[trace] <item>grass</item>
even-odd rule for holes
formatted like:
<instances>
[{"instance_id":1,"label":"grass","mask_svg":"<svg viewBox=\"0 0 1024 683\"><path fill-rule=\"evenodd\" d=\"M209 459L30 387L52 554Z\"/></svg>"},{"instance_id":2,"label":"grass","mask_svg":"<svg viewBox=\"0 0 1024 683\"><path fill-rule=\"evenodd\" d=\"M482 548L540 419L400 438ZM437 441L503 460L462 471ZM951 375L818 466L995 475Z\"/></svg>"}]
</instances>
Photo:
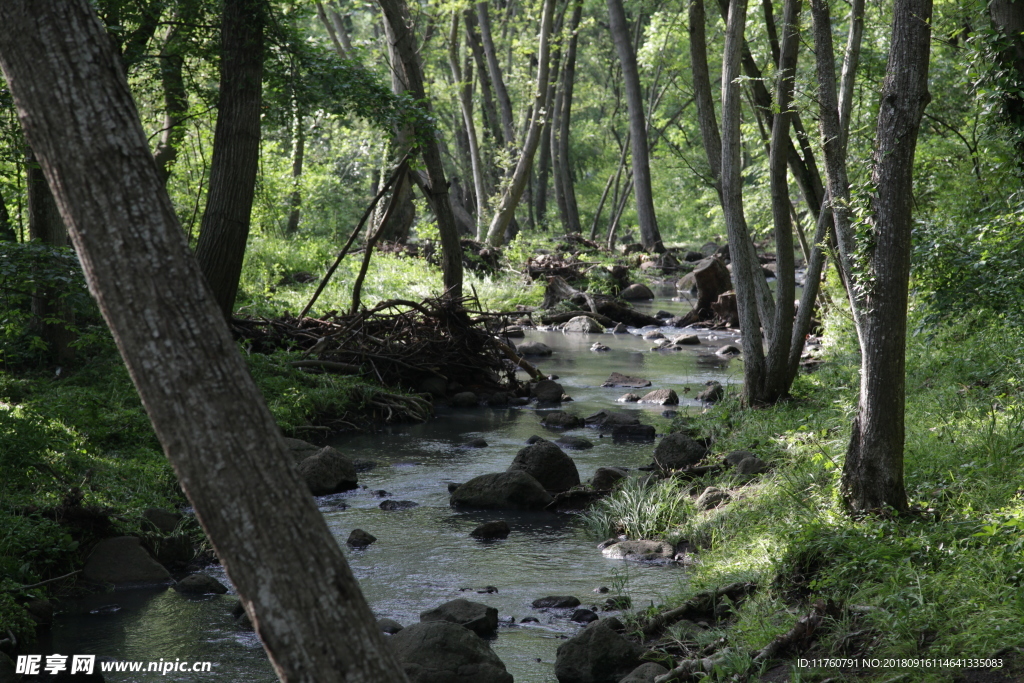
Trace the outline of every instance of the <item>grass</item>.
<instances>
[{"instance_id":1,"label":"grass","mask_svg":"<svg viewBox=\"0 0 1024 683\"><path fill-rule=\"evenodd\" d=\"M595 530L628 529L631 535L689 540L698 550L688 594L739 580L756 581L760 588L725 629L729 646L748 651L759 649L790 627L816 600L839 606L819 640L815 656L928 657L989 657L1002 649L1024 646L1024 494L1020 474L1024 461L1024 402L1021 383L1022 331L1000 327L977 317L950 327L922 331L910 338L908 352L905 472L908 494L917 513L904 519L853 519L843 511L837 488L857 395L857 363L847 321L831 320L827 365L794 383L793 400L768 409L742 410L734 401L718 405L696 418L697 427L715 439L713 459L739 448L754 450L773 467L769 473L741 487L727 480L699 482L689 493L698 494L705 485L732 485L733 503L702 513L675 501L681 484L667 479L652 486L645 498L635 484L623 488L589 515ZM951 681L953 672L919 669L866 671L858 680L884 680L906 672L916 681ZM800 681L821 680L837 672L800 670Z\"/></svg>"}]
</instances>

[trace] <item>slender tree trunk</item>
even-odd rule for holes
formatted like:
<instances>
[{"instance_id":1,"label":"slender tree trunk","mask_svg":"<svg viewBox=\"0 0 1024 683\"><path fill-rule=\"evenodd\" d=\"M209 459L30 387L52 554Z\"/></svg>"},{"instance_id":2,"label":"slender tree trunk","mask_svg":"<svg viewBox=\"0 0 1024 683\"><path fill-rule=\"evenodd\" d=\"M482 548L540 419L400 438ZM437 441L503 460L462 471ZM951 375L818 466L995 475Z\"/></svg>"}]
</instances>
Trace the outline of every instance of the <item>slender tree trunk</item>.
<instances>
[{"instance_id":1,"label":"slender tree trunk","mask_svg":"<svg viewBox=\"0 0 1024 683\"><path fill-rule=\"evenodd\" d=\"M510 186L503 195L496 213L490 224L488 232L488 243L494 246L500 246L504 238L506 228L512 220L515 210L527 182L534 154L540 141L542 127L543 105L547 91L550 56L550 38L553 20L555 0L545 0L543 8L539 39L538 72L532 113L524 148L517 164Z\"/></svg>"},{"instance_id":2,"label":"slender tree trunk","mask_svg":"<svg viewBox=\"0 0 1024 683\"><path fill-rule=\"evenodd\" d=\"M463 272L461 243L448 194L448 190L439 148L432 131L418 131L417 140L426 170L426 180L420 186L432 208L438 225L442 250L442 267L445 296L462 298ZM429 104L424 87L423 75L405 0L378 0L378 4L382 9L389 34L389 39L399 58L399 76L416 101L424 102L429 112Z\"/></svg>"},{"instance_id":3,"label":"slender tree trunk","mask_svg":"<svg viewBox=\"0 0 1024 683\"><path fill-rule=\"evenodd\" d=\"M548 206L548 182L556 163L555 145L554 138L556 134L553 120L556 106L557 90L556 74L552 74L549 80L544 106L545 113L544 122L539 145L535 187L533 201L536 207L537 221L546 221ZM557 69L557 58L552 60ZM556 195L556 206L560 198Z\"/></svg>"},{"instance_id":4,"label":"slender tree trunk","mask_svg":"<svg viewBox=\"0 0 1024 683\"><path fill-rule=\"evenodd\" d=\"M460 12L452 12L451 27L449 35L449 61L459 95L459 102L468 145L476 202L475 219L478 239L483 239L483 219L485 202L490 193L486 186L473 111L471 78L466 77L460 65L459 44L460 39L459 22Z\"/></svg>"},{"instance_id":5,"label":"slender tree trunk","mask_svg":"<svg viewBox=\"0 0 1024 683\"><path fill-rule=\"evenodd\" d=\"M633 179L641 241L646 250L660 253L664 250L655 215L650 173L649 152L645 115L636 56L629 38L629 31L622 0L607 0L610 30L621 65L629 115L632 146Z\"/></svg>"},{"instance_id":6,"label":"slender tree trunk","mask_svg":"<svg viewBox=\"0 0 1024 683\"><path fill-rule=\"evenodd\" d=\"M789 133L796 67L800 39L799 21L802 5L801 0L785 0L775 100L778 104L779 112L775 117L771 137L769 166L770 186L777 261L777 272L775 318L771 321L773 342L770 346L766 357L765 382L759 393L759 400L766 403L774 403L788 394L794 375L791 371L790 358L794 318L795 277L793 227L791 216L792 206L789 195L788 173Z\"/></svg>"},{"instance_id":7,"label":"slender tree trunk","mask_svg":"<svg viewBox=\"0 0 1024 683\"><path fill-rule=\"evenodd\" d=\"M494 100L494 92L481 39L476 12L466 9L463 13L467 36L467 40L472 53L480 86L481 100L481 111L485 134L489 135L492 147L501 146L503 138L500 119ZM493 175L494 180L501 176Z\"/></svg>"},{"instance_id":8,"label":"slender tree trunk","mask_svg":"<svg viewBox=\"0 0 1024 683\"><path fill-rule=\"evenodd\" d=\"M699 126L712 178L721 202L722 198L721 178L722 166L721 150L722 146L712 93L707 59L706 24L704 0L690 0L689 13L690 48L692 79Z\"/></svg>"},{"instance_id":9,"label":"slender tree trunk","mask_svg":"<svg viewBox=\"0 0 1024 683\"><path fill-rule=\"evenodd\" d=\"M391 648L386 647L341 551L309 493L288 460L286 446L236 347L221 310L189 252L186 238L160 180L119 63L87 0L8 0L0 5L0 62L19 111L25 134L40 160L78 252L90 288L108 324L166 454L254 624L279 679L293 683L400 683L406 680Z\"/></svg>"},{"instance_id":10,"label":"slender tree trunk","mask_svg":"<svg viewBox=\"0 0 1024 683\"><path fill-rule=\"evenodd\" d=\"M504 145L511 146L515 143L514 123L511 100L505 85L504 80L493 41L487 0L483 0L476 4L478 23L489 75L495 91L501 118Z\"/></svg>"},{"instance_id":11,"label":"slender tree trunk","mask_svg":"<svg viewBox=\"0 0 1024 683\"><path fill-rule=\"evenodd\" d=\"M13 225L10 219L10 214L3 196L0 194L0 241L17 241L17 235Z\"/></svg>"},{"instance_id":12,"label":"slender tree trunk","mask_svg":"<svg viewBox=\"0 0 1024 683\"><path fill-rule=\"evenodd\" d=\"M558 139L558 155L560 162L560 170L555 177L555 184L561 188L565 209L563 224L567 233L577 234L582 232L578 206L575 192L570 155L570 132L571 112L573 97L578 39L578 29L582 14L582 0L575 0L569 26L569 41L561 79L561 88L562 93L561 105L558 115L559 132Z\"/></svg>"},{"instance_id":13,"label":"slender tree trunk","mask_svg":"<svg viewBox=\"0 0 1024 683\"><path fill-rule=\"evenodd\" d=\"M69 327L74 324L74 313L61 299L58 291L47 283L43 284L33 292L31 307L34 318L33 326L47 347L50 359L60 364L71 362L75 355L74 349L71 345L76 337ZM67 229L40 165L33 152L30 148L26 163L26 173L30 239L55 247L68 247L70 242Z\"/></svg>"},{"instance_id":14,"label":"slender tree trunk","mask_svg":"<svg viewBox=\"0 0 1024 683\"><path fill-rule=\"evenodd\" d=\"M220 95L207 202L196 251L196 259L225 317L231 317L238 287L250 225L260 147L264 26L268 9L265 0L225 0L221 32L222 50L220 72Z\"/></svg>"},{"instance_id":15,"label":"slender tree trunk","mask_svg":"<svg viewBox=\"0 0 1024 683\"><path fill-rule=\"evenodd\" d=\"M303 170L306 142L305 119L301 105L296 101L293 123L294 128L291 172L293 189L289 198L290 209L285 232L290 235L297 232L301 216L302 193L300 187Z\"/></svg>"},{"instance_id":16,"label":"slender tree trunk","mask_svg":"<svg viewBox=\"0 0 1024 683\"><path fill-rule=\"evenodd\" d=\"M171 27L159 58L161 80L163 91L165 115L159 142L154 155L159 174L165 185L170 176L173 165L184 137L185 131L182 125L188 109L188 98L183 73L184 66L183 45L184 41L181 27Z\"/></svg>"},{"instance_id":17,"label":"slender tree trunk","mask_svg":"<svg viewBox=\"0 0 1024 683\"><path fill-rule=\"evenodd\" d=\"M552 71L549 81L549 96L545 104L545 130L542 136L542 149L547 146L547 154L550 159L550 166L551 176L553 180L552 187L558 212L558 219L564 232L569 232L565 230L566 210L563 189L559 182L562 171L562 160L560 153L559 137L561 132L560 123L560 118L564 93L558 81L561 68L561 58L560 49L555 48L552 57ZM547 177L545 177L545 192L547 184Z\"/></svg>"},{"instance_id":18,"label":"slender tree trunk","mask_svg":"<svg viewBox=\"0 0 1024 683\"><path fill-rule=\"evenodd\" d=\"M721 179L724 215L727 228L733 269L732 276L736 292L740 326L743 331L742 344L744 359L744 388L749 403L756 403L765 378L765 361L755 286L756 278L764 279L762 275L749 267L751 260L757 262L749 236L743 209L742 194L740 118L742 89L738 80L748 0L732 0L729 10L723 58L722 86Z\"/></svg>"},{"instance_id":19,"label":"slender tree trunk","mask_svg":"<svg viewBox=\"0 0 1024 683\"><path fill-rule=\"evenodd\" d=\"M862 354L860 399L843 470L841 492L851 512L875 511L887 507L900 511L908 509L903 476L905 389L905 350L911 240L913 163L921 118L930 98L927 87L932 0L897 0L894 7L889 59L881 93L872 176L874 190L869 213L869 244L861 245L864 260L850 286L851 304L855 309ZM828 172L828 180L843 259L852 264L856 245L848 217L848 188L842 139L828 9L822 0L811 0L814 17L822 129Z\"/></svg>"}]
</instances>

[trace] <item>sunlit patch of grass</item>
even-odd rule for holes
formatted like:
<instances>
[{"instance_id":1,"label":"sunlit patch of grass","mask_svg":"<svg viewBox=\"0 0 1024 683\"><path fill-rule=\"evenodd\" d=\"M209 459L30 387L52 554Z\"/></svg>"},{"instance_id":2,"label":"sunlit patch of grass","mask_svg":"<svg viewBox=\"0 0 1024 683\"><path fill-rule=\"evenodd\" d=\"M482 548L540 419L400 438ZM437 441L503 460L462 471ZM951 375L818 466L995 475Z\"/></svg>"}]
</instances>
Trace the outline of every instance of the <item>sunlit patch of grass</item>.
<instances>
[{"instance_id":1,"label":"sunlit patch of grass","mask_svg":"<svg viewBox=\"0 0 1024 683\"><path fill-rule=\"evenodd\" d=\"M908 497L917 511L906 518L850 518L839 499L839 484L857 393L858 354L850 346L849 328L833 333L826 352L829 363L794 383L793 400L767 409L747 410L729 400L689 420L703 435L713 437L713 458L739 448L754 450L772 466L770 471L742 487L726 474L692 486L690 496L710 485L732 488L733 501L714 510L658 519L656 533L662 537L689 540L696 550L687 590L676 598L681 601L701 590L739 580L757 581L758 593L742 605L728 630L729 644L750 652L766 644L819 601L837 605L837 615L829 618L817 644L818 651L838 656L907 657L988 657L1002 648L1024 645L1024 501L1020 473L1024 467L1024 401L1022 397L1024 331L990 326L975 318L971 327L936 328L911 337L908 345L905 470ZM914 680L949 680L941 672L916 672ZM606 502L605 513L626 505L624 498ZM645 510L644 501L632 501L628 510Z\"/></svg>"}]
</instances>

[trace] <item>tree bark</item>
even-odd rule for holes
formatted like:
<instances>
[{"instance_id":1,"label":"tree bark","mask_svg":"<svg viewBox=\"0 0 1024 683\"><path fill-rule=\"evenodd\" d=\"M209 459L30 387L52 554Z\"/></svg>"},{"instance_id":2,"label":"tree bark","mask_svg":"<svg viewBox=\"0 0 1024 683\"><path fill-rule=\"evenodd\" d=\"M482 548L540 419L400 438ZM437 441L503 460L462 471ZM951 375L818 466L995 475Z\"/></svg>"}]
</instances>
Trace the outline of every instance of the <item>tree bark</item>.
<instances>
[{"instance_id":1,"label":"tree bark","mask_svg":"<svg viewBox=\"0 0 1024 683\"><path fill-rule=\"evenodd\" d=\"M50 359L60 364L71 362L76 354L71 344L76 337L69 327L74 324L74 313L61 299L58 291L47 283L42 283L33 293L31 303L33 318L33 327L46 345ZM26 161L26 176L29 222L29 238L54 247L69 247L68 231L40 165L33 151L29 149Z\"/></svg>"},{"instance_id":2,"label":"tree bark","mask_svg":"<svg viewBox=\"0 0 1024 683\"><path fill-rule=\"evenodd\" d=\"M287 459L287 448L238 351L220 310L189 251L187 241L158 175L126 81L111 45L86 0L10 0L0 4L0 63L14 97L26 136L38 155L81 260L89 286L107 322L167 456L255 626L279 679L291 682L400 683L406 678L383 639L337 544L308 491Z\"/></svg>"},{"instance_id":3,"label":"tree bark","mask_svg":"<svg viewBox=\"0 0 1024 683\"><path fill-rule=\"evenodd\" d=\"M777 261L776 303L774 320L765 322L772 325L772 342L766 355L765 383L759 392L759 402L774 403L787 394L795 376L790 365L790 347L793 342L795 279L794 248L788 178L789 131L799 44L799 23L802 6L801 0L785 0L783 12L783 25L775 92L775 99L779 112L775 116L771 136L769 164L770 189Z\"/></svg>"},{"instance_id":4,"label":"tree bark","mask_svg":"<svg viewBox=\"0 0 1024 683\"><path fill-rule=\"evenodd\" d=\"M17 241L17 234L11 221L10 216L4 197L0 194L0 241Z\"/></svg>"},{"instance_id":5,"label":"tree bark","mask_svg":"<svg viewBox=\"0 0 1024 683\"><path fill-rule=\"evenodd\" d=\"M440 233L444 295L457 299L462 297L463 272L461 242L448 194L448 189L437 141L433 130L417 130L416 140L426 168L426 181L420 185L434 213ZM425 91L422 71L405 0L377 0L383 12L390 41L399 59L395 74L401 79L416 101L422 102L429 113L430 107Z\"/></svg>"},{"instance_id":6,"label":"tree bark","mask_svg":"<svg viewBox=\"0 0 1024 683\"><path fill-rule=\"evenodd\" d=\"M721 177L722 161L721 155L722 145L712 94L707 57L706 30L706 20L704 0L691 0L689 7L690 50L692 79L699 126L714 185L721 201L722 197Z\"/></svg>"},{"instance_id":7,"label":"tree bark","mask_svg":"<svg viewBox=\"0 0 1024 683\"><path fill-rule=\"evenodd\" d=\"M515 144L514 122L511 101L504 80L493 41L487 0L483 0L476 4L478 23L489 75L492 82L500 111L504 145L510 146Z\"/></svg>"},{"instance_id":8,"label":"tree bark","mask_svg":"<svg viewBox=\"0 0 1024 683\"><path fill-rule=\"evenodd\" d=\"M509 187L503 194L498 208L488 230L488 243L494 246L500 246L504 238L506 228L511 221L528 179L534 154L540 141L542 127L543 107L547 91L550 59L550 39L553 20L555 0L545 0L543 8L539 39L538 72L531 118L524 147L520 156Z\"/></svg>"},{"instance_id":9,"label":"tree bark","mask_svg":"<svg viewBox=\"0 0 1024 683\"><path fill-rule=\"evenodd\" d=\"M1013 89L1004 86L1000 88L1002 99L1002 111L1009 124L1015 128L1015 138L1019 164L1024 168L1024 95L1021 90L1024 86L1024 4L1019 0L991 0L988 7L993 26L1002 34L1007 46L999 53L997 58L1002 68L1007 71L1007 76L1017 87Z\"/></svg>"},{"instance_id":10,"label":"tree bark","mask_svg":"<svg viewBox=\"0 0 1024 683\"><path fill-rule=\"evenodd\" d=\"M459 45L460 38L459 23L460 12L456 11L452 15L448 54L450 66L456 83L460 108L467 138L476 202L475 222L477 239L483 239L483 219L485 203L490 193L487 187L482 168L482 163L473 111L472 92L472 82L465 78L460 64Z\"/></svg>"},{"instance_id":11,"label":"tree bark","mask_svg":"<svg viewBox=\"0 0 1024 683\"><path fill-rule=\"evenodd\" d=\"M503 139L501 123L494 100L494 91L489 73L487 60L484 52L476 13L471 10L464 10L463 15L466 29L467 41L472 53L480 86L481 100L481 112L485 133L491 137L491 146L501 146ZM495 180L500 176L494 175Z\"/></svg>"},{"instance_id":12,"label":"tree bark","mask_svg":"<svg viewBox=\"0 0 1024 683\"><path fill-rule=\"evenodd\" d=\"M830 191L843 260L851 266L850 296L861 346L861 382L860 399L843 470L841 491L848 509L857 513L891 508L901 512L908 509L903 476L905 388L905 350L911 240L913 163L921 118L929 100L927 85L932 0L897 0L894 6L891 45L878 116L872 175L873 194L868 215L868 231L859 245L849 220L850 206L840 119L832 51L830 18L825 0L812 0L822 126Z\"/></svg>"},{"instance_id":13,"label":"tree bark","mask_svg":"<svg viewBox=\"0 0 1024 683\"><path fill-rule=\"evenodd\" d=\"M304 163L306 142L305 119L302 105L296 101L293 122L294 129L293 140L291 176L293 188L289 198L290 209L286 227L286 233L291 235L297 232L301 216L302 195L300 186Z\"/></svg>"},{"instance_id":14,"label":"tree bark","mask_svg":"<svg viewBox=\"0 0 1024 683\"><path fill-rule=\"evenodd\" d=\"M633 180L641 242L646 250L661 253L664 249L655 214L651 184L648 142L645 113L636 56L629 38L629 31L622 0L607 0L610 30L621 65L629 115L632 149Z\"/></svg>"},{"instance_id":15,"label":"tree bark","mask_svg":"<svg viewBox=\"0 0 1024 683\"><path fill-rule=\"evenodd\" d=\"M581 20L583 5L582 0L575 0L568 30L570 36L564 65L562 72L560 89L562 93L561 107L558 113L559 134L557 140L558 144L559 170L555 177L555 184L561 188L565 210L563 225L567 233L578 234L582 231L570 160L570 126L578 42L578 28Z\"/></svg>"},{"instance_id":16,"label":"tree bark","mask_svg":"<svg viewBox=\"0 0 1024 683\"><path fill-rule=\"evenodd\" d=\"M732 0L729 8L723 57L722 86L721 179L724 215L728 234L733 271L732 276L737 296L744 360L744 390L749 403L757 403L759 389L764 383L765 371L761 324L757 303L756 279L765 280L758 267L756 271L750 267L751 261L757 263L744 216L742 196L740 116L742 89L738 81L748 0Z\"/></svg>"},{"instance_id":17,"label":"tree bark","mask_svg":"<svg viewBox=\"0 0 1024 683\"><path fill-rule=\"evenodd\" d=\"M159 57L160 72L163 91L165 115L160 137L154 156L160 176L165 185L171 174L173 164L177 157L178 150L184 138L185 131L182 125L188 110L188 96L183 75L184 63L184 42L183 29L177 26L170 29Z\"/></svg>"},{"instance_id":18,"label":"tree bark","mask_svg":"<svg viewBox=\"0 0 1024 683\"><path fill-rule=\"evenodd\" d=\"M220 94L207 201L196 251L196 259L225 317L231 317L238 288L248 235L258 167L260 148L264 27L267 9L266 0L225 0L221 32L222 50L220 72Z\"/></svg>"}]
</instances>

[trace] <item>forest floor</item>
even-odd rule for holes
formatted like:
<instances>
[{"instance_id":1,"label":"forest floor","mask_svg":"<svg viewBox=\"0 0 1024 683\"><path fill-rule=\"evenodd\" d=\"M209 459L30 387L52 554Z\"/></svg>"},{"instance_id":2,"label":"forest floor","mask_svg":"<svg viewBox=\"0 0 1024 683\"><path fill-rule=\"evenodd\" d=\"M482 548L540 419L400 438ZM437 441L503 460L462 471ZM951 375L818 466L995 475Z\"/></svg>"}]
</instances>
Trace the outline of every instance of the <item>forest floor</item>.
<instances>
[{"instance_id":1,"label":"forest floor","mask_svg":"<svg viewBox=\"0 0 1024 683\"><path fill-rule=\"evenodd\" d=\"M827 315L824 364L795 381L791 399L769 409L747 410L733 396L701 413L680 418L675 428L691 430L712 442L711 464L732 450L752 450L769 465L768 473L743 481L727 472L692 481L669 477L643 491L630 484L589 513L594 532L686 542L692 562L690 592L678 595L674 607L703 592L739 582L755 586L750 594L698 621L678 621L650 641L667 665L702 657L713 670L708 680L1020 681L1024 640L1024 490L1019 477L1024 459L1024 333L980 316L941 323L915 315L908 350L906 479L912 514L853 519L843 510L838 484L858 388L856 341L850 320L838 309ZM31 637L37 622L26 608L73 588L74 576L35 586L81 569L87 549L102 535L146 535L141 513L148 507L176 508L186 504L111 341L97 332L80 351L78 363L57 373L52 366L0 372L0 433L5 453L0 473L0 622L13 638ZM299 350L249 351L246 359L284 433L305 439L352 422L352 410L391 390L347 375L305 373L293 363L307 357ZM472 275L469 283L481 311L540 303L541 286L525 286L518 273ZM300 308L311 287L288 284L277 274L249 278L245 314L277 315ZM370 301L380 301L403 284L422 282L431 268L405 255L378 257L366 287ZM730 492L729 503L698 512L693 499L711 485ZM585 263L579 270L592 290L610 286L606 269ZM93 512L104 524L70 524L69 507ZM785 633L791 636L763 665L757 655ZM202 547L202 532L194 522L177 530ZM640 612L627 625L639 633L653 615ZM641 277L638 258L627 262L634 280ZM347 300L343 287L324 302ZM976 666L1001 658L1003 669ZM813 617L814 629L793 628ZM671 515L660 506L673 501Z\"/></svg>"}]
</instances>

